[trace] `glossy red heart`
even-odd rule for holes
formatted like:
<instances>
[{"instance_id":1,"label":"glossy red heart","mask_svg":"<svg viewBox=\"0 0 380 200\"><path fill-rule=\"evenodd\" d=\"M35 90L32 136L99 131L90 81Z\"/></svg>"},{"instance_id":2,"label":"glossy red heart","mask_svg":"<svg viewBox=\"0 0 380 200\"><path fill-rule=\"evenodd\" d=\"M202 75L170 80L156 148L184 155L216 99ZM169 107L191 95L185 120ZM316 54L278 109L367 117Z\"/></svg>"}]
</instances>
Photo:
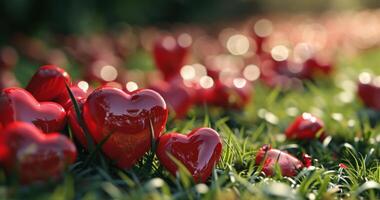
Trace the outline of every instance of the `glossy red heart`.
<instances>
[{"instance_id":1,"label":"glossy red heart","mask_svg":"<svg viewBox=\"0 0 380 200\"><path fill-rule=\"evenodd\" d=\"M33 76L25 89L28 91L39 101L55 101L58 97L67 92L66 87L66 83L70 85L71 80L69 74L65 70L54 65L44 65L46 66L41 66Z\"/></svg>"},{"instance_id":2,"label":"glossy red heart","mask_svg":"<svg viewBox=\"0 0 380 200\"><path fill-rule=\"evenodd\" d=\"M153 84L150 88L155 91L159 93L164 99L167 104L174 112L176 117L179 118L185 117L187 113L189 109L190 109L194 102L194 92L192 92L190 88L186 88L186 86L182 83L182 79L180 80L173 80L169 82L158 82Z\"/></svg>"},{"instance_id":3,"label":"glossy red heart","mask_svg":"<svg viewBox=\"0 0 380 200\"><path fill-rule=\"evenodd\" d=\"M21 122L16 122L11 124L2 131L0 135L0 162L8 174L16 173L21 183L26 184L50 180L54 180L60 177L66 166L75 162L77 154L74 144L66 137L58 133L54 133L44 134L32 124Z\"/></svg>"},{"instance_id":4,"label":"glossy red heart","mask_svg":"<svg viewBox=\"0 0 380 200\"><path fill-rule=\"evenodd\" d=\"M170 36L166 36L159 39L154 43L153 52L154 59L157 67L162 73L166 81L169 81L173 77L179 74L180 70L184 63L188 52L188 46L184 45L179 42L177 38Z\"/></svg>"},{"instance_id":5,"label":"glossy red heart","mask_svg":"<svg viewBox=\"0 0 380 200\"><path fill-rule=\"evenodd\" d=\"M285 134L288 139L309 140L315 139L317 136L317 134L320 134L319 138L321 139L325 138L325 133L319 131L323 131L324 127L324 124L322 120L315 116L309 113L303 113L302 115L298 116L292 124L286 129Z\"/></svg>"},{"instance_id":6,"label":"glossy red heart","mask_svg":"<svg viewBox=\"0 0 380 200\"><path fill-rule=\"evenodd\" d=\"M196 182L206 182L211 173L213 168L218 162L221 156L222 148L222 142L220 136L214 129L207 128L194 129L191 133L186 135L175 133L166 134L160 137L158 141L158 146L156 152L157 157L159 158L160 162L169 172L175 176L178 169L178 167L169 155L171 155L185 166L192 175Z\"/></svg>"},{"instance_id":7,"label":"glossy red heart","mask_svg":"<svg viewBox=\"0 0 380 200\"><path fill-rule=\"evenodd\" d=\"M45 102L39 103L30 93L23 89L19 88L6 88L1 92L0 97L0 113L2 113L0 116L0 122L4 127L15 121L20 121L32 123L46 133L59 131L63 129L65 125L66 121L66 113L62 106L56 103L52 102Z\"/></svg>"},{"instance_id":8,"label":"glossy red heart","mask_svg":"<svg viewBox=\"0 0 380 200\"><path fill-rule=\"evenodd\" d=\"M374 83L374 77L372 77L372 75L366 73L362 73L359 77L358 88L357 94L365 106L375 110L380 110L380 86Z\"/></svg>"},{"instance_id":9,"label":"glossy red heart","mask_svg":"<svg viewBox=\"0 0 380 200\"><path fill-rule=\"evenodd\" d=\"M103 146L103 152L110 158L115 161L117 166L121 168L130 168L150 149L151 143L150 122L152 123L155 137L157 139L165 127L168 111L164 99L156 92L147 89L137 90L129 94L119 89L108 87L102 87L90 94L83 106L83 117L88 128L95 142L99 143L110 134L112 134Z\"/></svg>"},{"instance_id":10,"label":"glossy red heart","mask_svg":"<svg viewBox=\"0 0 380 200\"><path fill-rule=\"evenodd\" d=\"M258 167L262 165L262 170L265 174L267 176L273 176L275 173L275 166L278 165L281 171L282 176L286 176L291 177L296 176L301 169L304 168L304 165L300 160L293 156L285 152L281 151L277 149L273 149L268 145L264 145L258 152L256 156L255 163Z\"/></svg>"}]
</instances>

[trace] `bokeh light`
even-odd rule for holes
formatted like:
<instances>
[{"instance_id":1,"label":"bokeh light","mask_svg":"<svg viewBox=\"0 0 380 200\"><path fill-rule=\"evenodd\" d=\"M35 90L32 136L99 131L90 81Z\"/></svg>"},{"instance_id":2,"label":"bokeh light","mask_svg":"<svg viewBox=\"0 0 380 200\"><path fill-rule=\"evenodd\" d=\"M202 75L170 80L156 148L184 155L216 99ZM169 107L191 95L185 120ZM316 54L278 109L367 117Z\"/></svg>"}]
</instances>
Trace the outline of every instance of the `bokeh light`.
<instances>
[{"instance_id":1,"label":"bokeh light","mask_svg":"<svg viewBox=\"0 0 380 200\"><path fill-rule=\"evenodd\" d=\"M118 74L118 73L115 67L114 67L110 65L106 65L102 67L100 71L100 77L105 81L113 81L117 78Z\"/></svg>"},{"instance_id":2,"label":"bokeh light","mask_svg":"<svg viewBox=\"0 0 380 200\"><path fill-rule=\"evenodd\" d=\"M79 81L77 84L78 87L84 91L87 92L89 88L89 86L88 82L84 81Z\"/></svg>"},{"instance_id":3,"label":"bokeh light","mask_svg":"<svg viewBox=\"0 0 380 200\"><path fill-rule=\"evenodd\" d=\"M258 79L260 76L260 71L259 67L253 64L249 64L251 65L247 65L244 69L243 74L244 78L250 81L254 81Z\"/></svg>"},{"instance_id":4,"label":"bokeh light","mask_svg":"<svg viewBox=\"0 0 380 200\"><path fill-rule=\"evenodd\" d=\"M126 89L130 92L132 92L138 89L138 84L136 82L130 81L126 83Z\"/></svg>"},{"instance_id":5,"label":"bokeh light","mask_svg":"<svg viewBox=\"0 0 380 200\"><path fill-rule=\"evenodd\" d=\"M214 80L209 76L202 76L199 81L200 86L205 89L208 89L213 87L214 85Z\"/></svg>"},{"instance_id":6,"label":"bokeh light","mask_svg":"<svg viewBox=\"0 0 380 200\"><path fill-rule=\"evenodd\" d=\"M229 52L234 55L243 55L247 53L250 47L249 39L245 36L241 34L237 34L232 36L227 40L227 44L226 45Z\"/></svg>"},{"instance_id":7,"label":"bokeh light","mask_svg":"<svg viewBox=\"0 0 380 200\"><path fill-rule=\"evenodd\" d=\"M273 47L271 51L272 58L277 61L285 61L289 56L289 50L286 46L282 45L278 45L278 46Z\"/></svg>"},{"instance_id":8,"label":"bokeh light","mask_svg":"<svg viewBox=\"0 0 380 200\"><path fill-rule=\"evenodd\" d=\"M271 21L267 19L261 19L257 21L254 26L254 30L256 34L257 35L261 37L268 37L271 33L272 35L273 29L273 25Z\"/></svg>"}]
</instances>

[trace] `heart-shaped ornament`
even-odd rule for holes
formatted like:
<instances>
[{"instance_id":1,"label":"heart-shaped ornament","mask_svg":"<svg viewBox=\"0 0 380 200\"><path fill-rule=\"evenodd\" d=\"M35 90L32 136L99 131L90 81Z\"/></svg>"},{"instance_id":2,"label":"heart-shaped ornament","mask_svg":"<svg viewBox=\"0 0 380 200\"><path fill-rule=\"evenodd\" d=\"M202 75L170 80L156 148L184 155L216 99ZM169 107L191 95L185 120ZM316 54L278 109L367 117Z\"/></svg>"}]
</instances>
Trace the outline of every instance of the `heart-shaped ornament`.
<instances>
[{"instance_id":1,"label":"heart-shaped ornament","mask_svg":"<svg viewBox=\"0 0 380 200\"><path fill-rule=\"evenodd\" d=\"M44 65L46 66L41 66L33 76L27 85L26 90L30 92L38 101L55 101L58 97L67 93L66 84L70 85L71 80L69 74L65 70L54 65Z\"/></svg>"},{"instance_id":2,"label":"heart-shaped ornament","mask_svg":"<svg viewBox=\"0 0 380 200\"><path fill-rule=\"evenodd\" d=\"M26 184L50 180L55 180L61 176L66 166L75 162L77 154L75 146L67 137L58 133L43 134L38 128L31 124L23 122L14 122L4 129L0 135L0 160L1 164L5 169L8 174L17 174L18 178L21 183Z\"/></svg>"},{"instance_id":3,"label":"heart-shaped ornament","mask_svg":"<svg viewBox=\"0 0 380 200\"><path fill-rule=\"evenodd\" d=\"M289 126L285 132L285 134L288 139L309 140L315 139L317 137L321 139L324 139L327 135L323 132L322 132L324 128L324 124L322 120L315 116L309 113L303 113L303 114L297 117L293 123Z\"/></svg>"},{"instance_id":4,"label":"heart-shaped ornament","mask_svg":"<svg viewBox=\"0 0 380 200\"><path fill-rule=\"evenodd\" d=\"M89 131L96 143L99 143L108 138L102 147L104 153L115 162L118 167L123 168L130 168L150 149L152 140L151 133L151 125L154 132L154 137L157 139L165 127L168 111L164 100L158 93L148 89L137 90L129 94L119 89L108 87L101 87L89 95L83 106L83 112L82 114Z\"/></svg>"},{"instance_id":5,"label":"heart-shaped ornament","mask_svg":"<svg viewBox=\"0 0 380 200\"><path fill-rule=\"evenodd\" d=\"M304 165L300 160L293 156L283 151L281 151L277 149L273 149L268 145L264 145L258 152L256 156L255 163L258 167L262 165L262 170L265 174L267 176L273 176L275 173L275 169L276 165L278 165L281 171L282 176L292 177L297 175L299 171L303 168L304 168Z\"/></svg>"},{"instance_id":6,"label":"heart-shaped ornament","mask_svg":"<svg viewBox=\"0 0 380 200\"><path fill-rule=\"evenodd\" d=\"M39 103L30 93L23 89L19 88L6 88L1 92L0 97L0 113L2 113L0 116L0 123L4 126L16 121L20 121L32 123L46 133L59 131L63 129L66 122L66 113L62 106L56 103L50 102L45 102Z\"/></svg>"},{"instance_id":7,"label":"heart-shaped ornament","mask_svg":"<svg viewBox=\"0 0 380 200\"><path fill-rule=\"evenodd\" d=\"M215 130L208 128L199 128L186 135L174 133L165 134L159 138L156 154L159 159L161 164L173 175L177 174L178 167L174 160L173 162L173 157L182 163L192 175L196 182L206 182L211 173L213 168L218 162L221 156L222 148L222 142L220 136Z\"/></svg>"},{"instance_id":8,"label":"heart-shaped ornament","mask_svg":"<svg viewBox=\"0 0 380 200\"><path fill-rule=\"evenodd\" d=\"M154 45L153 50L153 54L154 58L157 68L161 71L163 75L165 80L168 81L179 74L180 70L184 63L188 52L188 48L191 43L185 42L181 42L181 36L177 38L170 36L166 36L157 40Z\"/></svg>"},{"instance_id":9,"label":"heart-shaped ornament","mask_svg":"<svg viewBox=\"0 0 380 200\"><path fill-rule=\"evenodd\" d=\"M191 89L186 87L182 82L182 79L173 79L173 80L169 82L165 82L163 81L154 83L150 88L155 91L159 93L164 99L167 104L171 109L171 111L174 111L175 113L176 118L183 118L187 113L194 103L194 93Z\"/></svg>"},{"instance_id":10,"label":"heart-shaped ornament","mask_svg":"<svg viewBox=\"0 0 380 200\"><path fill-rule=\"evenodd\" d=\"M371 109L378 111L380 110L380 87L376 80L378 80L380 76L375 76L366 72L364 72L359 75L358 87L357 92L359 98L360 98L364 105Z\"/></svg>"}]
</instances>

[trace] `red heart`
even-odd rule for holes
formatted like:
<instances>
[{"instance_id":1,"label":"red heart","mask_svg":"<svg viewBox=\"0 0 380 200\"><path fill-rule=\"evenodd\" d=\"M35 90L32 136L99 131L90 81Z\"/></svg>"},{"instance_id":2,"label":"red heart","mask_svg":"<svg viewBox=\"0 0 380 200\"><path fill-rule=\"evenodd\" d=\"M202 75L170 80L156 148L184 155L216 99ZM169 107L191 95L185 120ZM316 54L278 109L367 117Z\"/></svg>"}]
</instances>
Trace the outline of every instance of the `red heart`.
<instances>
[{"instance_id":1,"label":"red heart","mask_svg":"<svg viewBox=\"0 0 380 200\"><path fill-rule=\"evenodd\" d=\"M56 98L67 93L66 87L66 83L70 85L70 76L66 71L59 67L54 65L44 65L46 66L41 66L33 76L30 81L26 88L26 90L30 92L38 101L55 101Z\"/></svg>"},{"instance_id":2,"label":"red heart","mask_svg":"<svg viewBox=\"0 0 380 200\"><path fill-rule=\"evenodd\" d=\"M190 88L188 88L182 83L182 79L176 79L169 82L160 82L153 84L150 88L159 93L164 99L167 104L175 113L177 118L181 118L185 116L193 104L194 102L194 92L192 92Z\"/></svg>"},{"instance_id":3,"label":"red heart","mask_svg":"<svg viewBox=\"0 0 380 200\"><path fill-rule=\"evenodd\" d=\"M252 93L252 90L250 84L244 79L242 79L238 78L240 79L235 79L233 80L238 80L239 82L234 81L231 83L223 83L219 80L218 79L215 83L215 87L214 92L215 94L214 98L211 103L215 105L223 107L227 107L237 109L241 109L250 102Z\"/></svg>"},{"instance_id":4,"label":"red heart","mask_svg":"<svg viewBox=\"0 0 380 200\"><path fill-rule=\"evenodd\" d=\"M165 36L156 41L153 48L153 52L154 58L156 65L163 75L165 80L168 81L173 77L179 74L180 70L184 63L188 52L188 47L178 42L177 38L170 36Z\"/></svg>"},{"instance_id":5,"label":"red heart","mask_svg":"<svg viewBox=\"0 0 380 200\"><path fill-rule=\"evenodd\" d=\"M358 91L357 92L359 97L365 106L375 110L380 110L380 88L378 84L375 84L375 79L372 75L368 74L367 73L368 77L366 79L366 74L362 73L359 77L358 87Z\"/></svg>"},{"instance_id":6,"label":"red heart","mask_svg":"<svg viewBox=\"0 0 380 200\"><path fill-rule=\"evenodd\" d=\"M303 113L302 115L297 117L293 123L289 126L285 132L285 134L288 139L292 139L307 140L314 139L316 138L318 133L322 134L318 137L321 139L325 138L325 133L320 133L320 131L324 128L324 124L322 120L316 117L309 113Z\"/></svg>"},{"instance_id":7,"label":"red heart","mask_svg":"<svg viewBox=\"0 0 380 200\"><path fill-rule=\"evenodd\" d=\"M28 122L32 123L46 133L59 131L63 129L66 121L66 113L64 109L59 104L51 102L47 102L39 103L35 99L30 93L23 89L19 88L8 88L4 89L0 95L0 113L2 113L0 116L0 122L4 127L15 121L19 121Z\"/></svg>"},{"instance_id":8,"label":"red heart","mask_svg":"<svg viewBox=\"0 0 380 200\"><path fill-rule=\"evenodd\" d=\"M280 169L283 176L286 176L291 177L297 175L299 170L303 169L304 168L304 164L299 160L295 157L285 152L276 149L272 149L269 145L264 145L259 151L256 156L255 163L255 164L259 166L262 165L262 170L265 174L267 176L273 176L275 172L275 166L278 165Z\"/></svg>"},{"instance_id":9,"label":"red heart","mask_svg":"<svg viewBox=\"0 0 380 200\"><path fill-rule=\"evenodd\" d=\"M151 90L144 89L135 91L129 94L119 89L108 87L102 87L90 94L83 106L83 117L88 128L95 142L99 143L110 134L112 134L102 147L105 154L110 158L115 161L117 166L121 168L130 168L150 149L151 143L150 120L153 126L154 136L157 138L161 133L165 126L168 114L168 111L164 100L159 94Z\"/></svg>"},{"instance_id":10,"label":"red heart","mask_svg":"<svg viewBox=\"0 0 380 200\"><path fill-rule=\"evenodd\" d=\"M218 134L215 130L208 128L200 128L193 131L187 135L176 133L172 133L166 134L160 137L156 153L162 165L171 173L175 175L178 169L177 165L173 161L169 155L171 155L182 163L189 171L192 175L195 181L206 182L208 177L210 176L213 168L220 159L222 150L222 141Z\"/></svg>"},{"instance_id":11,"label":"red heart","mask_svg":"<svg viewBox=\"0 0 380 200\"><path fill-rule=\"evenodd\" d=\"M77 154L74 144L66 137L58 133L54 133L44 134L34 126L28 123L20 122L14 122L4 129L0 135L0 161L8 174L17 173L19 180L24 184L55 179L59 178L67 165L75 162Z\"/></svg>"},{"instance_id":12,"label":"red heart","mask_svg":"<svg viewBox=\"0 0 380 200\"><path fill-rule=\"evenodd\" d=\"M67 114L68 116L68 122L71 128L72 132L74 136L79 142L83 147L87 148L87 139L83 130L80 124L79 123L75 108L73 105L74 104L71 104ZM81 112L83 112L83 105L86 99L79 99L77 102Z\"/></svg>"}]
</instances>

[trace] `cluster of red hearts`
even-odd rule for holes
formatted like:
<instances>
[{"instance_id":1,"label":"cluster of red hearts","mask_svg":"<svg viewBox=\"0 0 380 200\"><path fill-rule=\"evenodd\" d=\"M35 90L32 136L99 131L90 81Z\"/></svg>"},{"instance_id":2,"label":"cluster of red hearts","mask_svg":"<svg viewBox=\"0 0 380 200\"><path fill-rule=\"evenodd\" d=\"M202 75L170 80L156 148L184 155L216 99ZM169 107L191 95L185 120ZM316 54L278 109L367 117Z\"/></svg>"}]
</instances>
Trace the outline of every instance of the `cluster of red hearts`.
<instances>
[{"instance_id":1,"label":"cluster of red hearts","mask_svg":"<svg viewBox=\"0 0 380 200\"><path fill-rule=\"evenodd\" d=\"M12 47L4 47L0 49L0 89L17 85L17 81L12 73L12 68L16 65L18 53L37 63L51 63L60 66L69 66L69 57L78 63L76 71L81 71L84 81L75 84L86 88L94 83L100 83L104 85L111 85L126 91L132 91L139 87L150 88L159 93L165 100L169 108L179 118L184 117L193 105L213 105L225 108L241 109L250 102L253 95L252 83L259 79L263 83L272 87L280 87L286 89L303 88L303 80L316 80L322 76L328 78L334 70L332 59L338 53L353 53L365 49L372 48L380 43L378 29L378 12L363 11L355 13L326 14L318 18L307 18L295 15L286 20L282 20L274 16L260 19L256 18L235 24L216 32L199 27L183 27L175 28L170 34L154 28L147 28L140 30L135 30L130 27L107 33L98 33L87 36L76 36L72 35L56 36L52 39L55 45L49 45L45 41L23 35L16 35ZM127 70L123 67L130 58L141 50L151 53L156 67L160 73L150 72L143 72L138 75L132 70ZM372 107L368 100L364 100L366 105ZM361 31L370 29L374 31L369 32ZM60 48L52 48L48 46L57 46Z\"/></svg>"},{"instance_id":2,"label":"cluster of red hearts","mask_svg":"<svg viewBox=\"0 0 380 200\"><path fill-rule=\"evenodd\" d=\"M91 144L88 142L102 143L102 152L118 167L123 169L132 167L150 150L152 141L157 143L155 152L161 164L175 176L178 170L178 162L182 163L191 174L196 182L205 182L220 159L222 152L222 139L216 131L210 128L199 128L186 135L175 133L163 134L168 115L168 111L165 101L158 93L148 89L142 89L131 92L108 86L103 86L93 91L89 95L84 91L71 83L69 74L59 67L52 65L47 65L39 68L25 89L13 87L4 89L0 96L0 121L1 125L0 142L0 163L8 175L16 174L20 182L26 184L59 178L67 166L75 162L77 155L76 144L61 132L68 122L77 142L87 150ZM261 167L265 175L272 176L275 172L275 166L279 165L281 172L284 176L294 176L303 168L311 165L311 159L305 154L301 160L287 153L265 145L258 152L256 158L256 164ZM289 139L308 140L316 138L325 138L322 121L308 113L303 113L286 131L286 135ZM86 135L88 131L91 141Z\"/></svg>"}]
</instances>

